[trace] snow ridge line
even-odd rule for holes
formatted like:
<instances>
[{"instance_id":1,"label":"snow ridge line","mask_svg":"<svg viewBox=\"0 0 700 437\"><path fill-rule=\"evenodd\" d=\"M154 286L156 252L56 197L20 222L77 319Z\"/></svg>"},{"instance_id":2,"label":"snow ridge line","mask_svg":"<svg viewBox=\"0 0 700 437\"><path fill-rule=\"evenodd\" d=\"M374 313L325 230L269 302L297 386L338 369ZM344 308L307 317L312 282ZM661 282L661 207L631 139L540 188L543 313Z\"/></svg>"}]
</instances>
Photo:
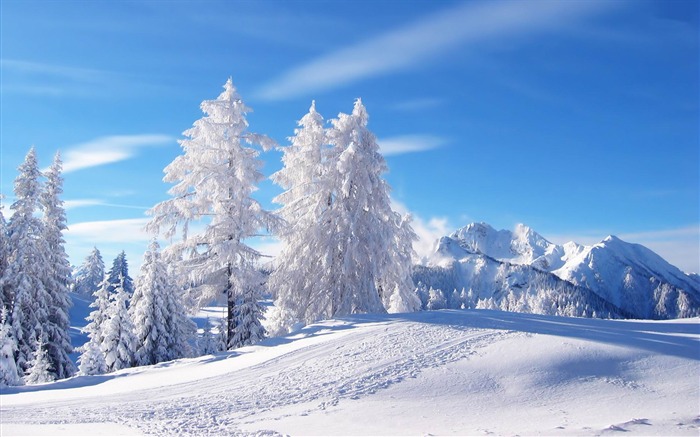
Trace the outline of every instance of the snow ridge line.
<instances>
[{"instance_id":1,"label":"snow ridge line","mask_svg":"<svg viewBox=\"0 0 700 437\"><path fill-rule=\"evenodd\" d=\"M29 415L26 408L11 408L3 411L4 421L40 423L42 418L51 417L51 423L102 422L106 416L115 422L135 428L149 435L195 434L204 435L241 434L241 425L252 426L262 417L269 418L275 408L299 406L293 414L308 415L350 400L366 397L409 378L416 378L423 369L437 367L478 354L479 349L513 333L507 332L423 323L371 323L355 326L351 333L342 335L342 340L318 343L241 370L217 377L157 389L135 391L100 400L87 406L53 404L49 407L36 408ZM264 435L275 434L265 430Z\"/></svg>"}]
</instances>

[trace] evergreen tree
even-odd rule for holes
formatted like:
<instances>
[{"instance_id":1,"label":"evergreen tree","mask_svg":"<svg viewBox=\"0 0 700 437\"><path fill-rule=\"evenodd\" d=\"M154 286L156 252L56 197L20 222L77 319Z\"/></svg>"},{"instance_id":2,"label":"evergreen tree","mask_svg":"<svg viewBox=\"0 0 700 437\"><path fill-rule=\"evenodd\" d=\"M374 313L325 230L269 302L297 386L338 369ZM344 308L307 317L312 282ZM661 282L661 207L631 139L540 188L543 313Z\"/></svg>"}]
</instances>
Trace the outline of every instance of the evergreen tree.
<instances>
[{"instance_id":1,"label":"evergreen tree","mask_svg":"<svg viewBox=\"0 0 700 437\"><path fill-rule=\"evenodd\" d=\"M110 287L109 289L110 293L115 293L118 286L121 285L130 300L134 292L134 286L132 278L129 276L128 265L125 252L121 251L113 261L112 267L107 274L108 280ZM126 305L130 305L128 300Z\"/></svg>"},{"instance_id":2,"label":"evergreen tree","mask_svg":"<svg viewBox=\"0 0 700 437\"><path fill-rule=\"evenodd\" d=\"M99 288L93 293L93 301L89 307L94 309L86 318L87 324L81 331L87 334L89 339L99 346L104 338L104 329L109 318L110 299L109 288L109 284L105 278L100 284Z\"/></svg>"},{"instance_id":3,"label":"evergreen tree","mask_svg":"<svg viewBox=\"0 0 700 437\"><path fill-rule=\"evenodd\" d=\"M232 341L232 348L236 348L257 343L265 337L265 330L260 322L263 317L264 307L259 303L260 297L259 292L253 288L249 288L245 294L239 297L236 307L236 318L237 322Z\"/></svg>"},{"instance_id":4,"label":"evergreen tree","mask_svg":"<svg viewBox=\"0 0 700 437\"><path fill-rule=\"evenodd\" d=\"M40 173L34 148L26 155L25 161L18 169L19 173L15 181L14 188L16 200L10 207L14 212L7 225L10 253L8 259L8 266L5 278L5 295L11 303L12 311L10 315L13 337L17 343L16 362L20 373L26 372L34 355L36 341L48 318L48 305L51 299L44 286L47 281L47 273L45 267L48 263L47 256L49 251L44 236L43 222L35 215L39 209L39 201L41 194Z\"/></svg>"},{"instance_id":5,"label":"evergreen tree","mask_svg":"<svg viewBox=\"0 0 700 437\"><path fill-rule=\"evenodd\" d=\"M22 381L17 368L14 355L17 349L16 343L11 334L11 327L8 322L8 311L4 308L0 308L0 387L8 386L21 385Z\"/></svg>"},{"instance_id":6,"label":"evergreen tree","mask_svg":"<svg viewBox=\"0 0 700 437\"><path fill-rule=\"evenodd\" d=\"M78 294L88 296L92 296L99 287L105 276L105 268L103 260L99 250L95 246L92 251L85 259L83 263L76 272L73 291Z\"/></svg>"},{"instance_id":7,"label":"evergreen tree","mask_svg":"<svg viewBox=\"0 0 700 437\"><path fill-rule=\"evenodd\" d=\"M167 267L161 257L158 243L154 240L145 254L140 273L138 277L130 311L136 329L135 333L138 345L136 353L136 360L139 365L147 365L191 355L188 341L192 336L192 331L196 332L196 327L184 312L184 306L178 296L179 292L168 272Z\"/></svg>"},{"instance_id":8,"label":"evergreen tree","mask_svg":"<svg viewBox=\"0 0 700 437\"><path fill-rule=\"evenodd\" d=\"M255 267L260 254L245 243L246 239L257 235L260 229L271 229L279 221L250 196L263 177L259 170L262 164L258 158L259 152L246 145L256 143L268 148L275 144L271 139L247 131L246 113L251 111L243 102L229 78L224 87L224 92L215 100L204 101L200 107L206 115L195 122L192 128L184 132L186 139L179 142L185 152L165 168L165 181L175 183L169 192L172 198L155 206L150 212L154 216L147 228L157 234L162 230L165 237L170 239L181 227L183 239L171 245L169 250L173 259L182 259L182 264L194 276L190 279L197 285L199 306L224 296L227 306L227 340L229 348L234 346L233 339L237 324L235 304L238 300L261 282L261 275ZM198 235L187 235L190 222L203 220L207 227Z\"/></svg>"},{"instance_id":9,"label":"evergreen tree","mask_svg":"<svg viewBox=\"0 0 700 437\"><path fill-rule=\"evenodd\" d=\"M82 348L82 353L78 359L78 367L80 375L99 375L107 372L104 356L98 345L92 342L87 342Z\"/></svg>"},{"instance_id":10,"label":"evergreen tree","mask_svg":"<svg viewBox=\"0 0 700 437\"><path fill-rule=\"evenodd\" d=\"M219 351L219 344L218 339L212 334L211 327L211 323L208 317L205 323L203 329L202 339L200 343L200 355L206 355L213 354Z\"/></svg>"},{"instance_id":11,"label":"evergreen tree","mask_svg":"<svg viewBox=\"0 0 700 437\"><path fill-rule=\"evenodd\" d=\"M51 367L50 358L43 335L41 335L36 341L36 345L31 364L26 373L25 382L29 385L44 383L54 381L55 379L55 372Z\"/></svg>"},{"instance_id":12,"label":"evergreen tree","mask_svg":"<svg viewBox=\"0 0 700 437\"><path fill-rule=\"evenodd\" d=\"M391 209L389 197L389 186L381 176L387 169L386 163L380 152L375 136L367 129L368 114L358 98L351 115L340 114L329 133L330 141L333 147L333 160L337 162L331 174L334 194L330 221L335 224L331 238L335 252L328 260L327 268L334 277L331 317L356 313L385 312L385 306L402 311L417 310L418 302L409 291L414 289L410 275L411 244L415 236L408 223L408 218L403 218Z\"/></svg>"},{"instance_id":13,"label":"evergreen tree","mask_svg":"<svg viewBox=\"0 0 700 437\"><path fill-rule=\"evenodd\" d=\"M268 288L276 297L275 333L285 333L297 321L310 323L329 315L331 306L329 289L334 285L325 281L332 278L326 271L325 256L333 251L329 237L335 224L327 217L332 201L332 190L329 179L328 143L322 117L312 103L308 113L300 120L294 136L289 139L291 144L283 149L283 168L271 176L271 180L287 190L272 200L283 206L276 212L286 222L278 234L284 245L282 251L275 260L275 267L268 281Z\"/></svg>"},{"instance_id":14,"label":"evergreen tree","mask_svg":"<svg viewBox=\"0 0 700 437\"><path fill-rule=\"evenodd\" d=\"M44 213L43 219L44 239L48 249L46 263L43 267L45 271L44 285L50 298L48 305L48 318L43 328L46 335L46 346L50 367L55 375L56 379L63 379L72 375L76 371L69 355L73 351L69 335L69 310L72 304L68 294L71 282L71 269L64 246L63 231L67 229L65 211L60 196L63 190L63 179L61 175L62 165L60 154L56 154L54 161L46 174L46 181L41 199Z\"/></svg>"},{"instance_id":15,"label":"evergreen tree","mask_svg":"<svg viewBox=\"0 0 700 437\"><path fill-rule=\"evenodd\" d=\"M134 332L134 327L127 309L127 294L121 282L116 287L115 293L110 296L109 318L106 322L104 333L104 337L100 346L102 353L104 354L107 371L110 372L133 366L135 362L135 354L137 345L137 341Z\"/></svg>"},{"instance_id":16,"label":"evergreen tree","mask_svg":"<svg viewBox=\"0 0 700 437\"><path fill-rule=\"evenodd\" d=\"M139 275L136 280L136 286L129 312L134 323L137 343L136 358L137 365L148 365L168 360L168 347L171 342L171 334L166 325L167 312L164 296L171 291L172 286L166 273L165 266L159 263L158 245L154 240L146 251Z\"/></svg>"},{"instance_id":17,"label":"evergreen tree","mask_svg":"<svg viewBox=\"0 0 700 437\"><path fill-rule=\"evenodd\" d=\"M324 318L367 312L406 312L420 309L420 302L415 293L411 277L412 243L416 237L409 224L410 219L392 211L388 194L389 188L380 175L386 171L386 163L380 154L375 137L367 128L367 114L359 99L351 115L341 114L328 132L322 128L322 119L312 103L309 113L302 118L289 147L284 149L284 168L271 177L286 190L274 200L283 205L279 213L288 223L280 235L285 244L270 278L269 287L277 295L276 304L279 308L273 328L282 332L297 321L308 323Z\"/></svg>"}]
</instances>

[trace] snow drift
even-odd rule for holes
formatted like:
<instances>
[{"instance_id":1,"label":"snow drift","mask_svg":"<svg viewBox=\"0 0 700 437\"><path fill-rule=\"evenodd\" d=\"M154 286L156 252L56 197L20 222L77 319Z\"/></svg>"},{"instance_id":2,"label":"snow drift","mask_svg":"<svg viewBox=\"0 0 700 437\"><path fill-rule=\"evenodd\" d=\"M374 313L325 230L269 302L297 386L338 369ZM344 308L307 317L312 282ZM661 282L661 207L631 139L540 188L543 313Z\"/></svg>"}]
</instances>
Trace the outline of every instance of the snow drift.
<instances>
[{"instance_id":1,"label":"snow drift","mask_svg":"<svg viewBox=\"0 0 700 437\"><path fill-rule=\"evenodd\" d=\"M296 333L230 352L123 370L108 375L80 377L42 385L4 389L0 398L1 435L70 433L77 434L222 435L248 434L265 435L290 434L316 435L521 434L594 435L624 431L640 434L698 435L699 361L700 319L665 321L621 321L558 317L484 310L447 310L394 315L356 316L309 326Z\"/></svg>"}]
</instances>

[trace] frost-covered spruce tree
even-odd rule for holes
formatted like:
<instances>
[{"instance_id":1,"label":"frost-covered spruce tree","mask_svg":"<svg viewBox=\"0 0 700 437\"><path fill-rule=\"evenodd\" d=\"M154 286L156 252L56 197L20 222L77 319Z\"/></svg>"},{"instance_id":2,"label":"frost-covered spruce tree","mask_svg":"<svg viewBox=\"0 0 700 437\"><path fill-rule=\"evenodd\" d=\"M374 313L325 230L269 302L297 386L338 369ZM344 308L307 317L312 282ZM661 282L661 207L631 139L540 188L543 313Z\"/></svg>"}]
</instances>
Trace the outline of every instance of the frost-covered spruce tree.
<instances>
[{"instance_id":1,"label":"frost-covered spruce tree","mask_svg":"<svg viewBox=\"0 0 700 437\"><path fill-rule=\"evenodd\" d=\"M14 355L17 349L17 345L11 334L11 327L8 322L8 311L4 308L0 308L0 387L9 386L21 385L22 381L17 368Z\"/></svg>"},{"instance_id":2,"label":"frost-covered spruce tree","mask_svg":"<svg viewBox=\"0 0 700 437\"><path fill-rule=\"evenodd\" d=\"M171 292L172 285L164 266L159 259L158 246L154 239L146 251L140 273L137 277L135 288L129 312L134 324L137 344L136 361L137 365L149 365L168 360L168 347L171 341L166 319L168 315L165 300L165 294Z\"/></svg>"},{"instance_id":3,"label":"frost-covered spruce tree","mask_svg":"<svg viewBox=\"0 0 700 437\"><path fill-rule=\"evenodd\" d=\"M144 256L144 261L136 281L136 285L131 306L129 310L134 324L137 343L136 360L139 365L148 365L172 359L181 358L191 354L188 341L196 329L193 322L186 316L182 302L178 298L179 290L175 285L161 256L158 243L153 240Z\"/></svg>"},{"instance_id":4,"label":"frost-covered spruce tree","mask_svg":"<svg viewBox=\"0 0 700 437\"><path fill-rule=\"evenodd\" d=\"M15 181L14 188L16 200L10 207L14 212L7 225L10 252L5 284L5 293L12 303L12 311L10 315L13 336L17 343L16 362L20 372L24 373L28 368L36 347L36 341L48 318L48 305L51 300L44 285L47 281L47 273L46 269L48 249L44 236L43 222L36 215L39 209L39 200L41 195L40 172L33 147L26 156L25 161L19 168L19 173Z\"/></svg>"},{"instance_id":5,"label":"frost-covered spruce tree","mask_svg":"<svg viewBox=\"0 0 700 437\"><path fill-rule=\"evenodd\" d=\"M98 375L106 373L107 369L104 356L99 346L93 342L89 341L81 348L82 352L78 360L78 369L80 375Z\"/></svg>"},{"instance_id":6,"label":"frost-covered spruce tree","mask_svg":"<svg viewBox=\"0 0 700 437\"><path fill-rule=\"evenodd\" d=\"M99 346L104 338L104 330L107 322L110 316L110 304L109 283L105 277L93 294L94 301L88 306L95 309L86 317L87 325L81 331L88 335L89 341Z\"/></svg>"},{"instance_id":7,"label":"frost-covered spruce tree","mask_svg":"<svg viewBox=\"0 0 700 437\"><path fill-rule=\"evenodd\" d=\"M259 291L254 288L249 288L244 295L238 297L236 305L236 326L234 330L233 337L229 343L235 348L254 344L262 340L265 336L265 330L260 320L263 318L264 308L259 302L261 298Z\"/></svg>"},{"instance_id":8,"label":"frost-covered spruce tree","mask_svg":"<svg viewBox=\"0 0 700 437\"><path fill-rule=\"evenodd\" d=\"M329 178L328 144L322 117L316 110L314 101L306 115L299 120L295 135L289 139L291 144L283 149L283 168L271 176L272 180L286 190L272 200L282 206L277 212L286 223L278 233L285 246L275 260L275 267L268 280L268 288L276 298L277 319L273 328L278 333L283 333L298 321L310 323L330 315L331 297L329 291L334 285L325 281L332 278L326 271L325 261L327 254L333 252L332 241L329 237L333 232L334 223L328 213L332 203L332 189Z\"/></svg>"},{"instance_id":9,"label":"frost-covered spruce tree","mask_svg":"<svg viewBox=\"0 0 700 437\"><path fill-rule=\"evenodd\" d=\"M36 341L36 345L34 353L25 377L26 384L31 385L54 381L56 379L55 374L51 366L50 358L47 349L46 342L42 334Z\"/></svg>"},{"instance_id":10,"label":"frost-covered spruce tree","mask_svg":"<svg viewBox=\"0 0 700 437\"><path fill-rule=\"evenodd\" d=\"M128 263L125 252L121 251L114 260L111 268L107 274L107 278L110 285L110 292L114 293L119 285L123 287L129 299L131 299L134 291L134 286L132 278L129 276L128 267ZM129 305L129 301L127 301L127 305Z\"/></svg>"},{"instance_id":11,"label":"frost-covered spruce tree","mask_svg":"<svg viewBox=\"0 0 700 437\"><path fill-rule=\"evenodd\" d=\"M109 308L109 318L106 322L104 332L104 337L100 346L105 359L107 371L110 372L133 366L135 362L135 354L137 346L137 342L134 332L134 326L129 315L127 308L128 294L120 282L116 288L115 292L111 294L110 298L111 302Z\"/></svg>"},{"instance_id":12,"label":"frost-covered spruce tree","mask_svg":"<svg viewBox=\"0 0 700 437\"><path fill-rule=\"evenodd\" d=\"M154 216L147 229L171 239L181 229L182 240L174 243L168 249L169 255L177 260L181 255L183 267L193 275L191 279L197 286L199 306L223 296L227 304L227 340L229 349L234 346L233 339L237 324L235 306L240 297L247 295L263 281L255 266L260 254L245 243L246 239L257 235L261 229L272 229L278 220L251 197L263 176L260 171L262 163L258 158L259 152L247 144L259 144L266 150L275 143L267 137L248 132L246 114L251 110L246 107L229 79L224 86L224 92L215 100L207 100L200 104L205 116L195 122L192 128L183 133L188 138L180 142L184 152L166 167L164 181L176 184L168 191L172 198L157 205L149 212ZM201 221L206 227L198 235L188 235L188 228L192 221Z\"/></svg>"},{"instance_id":13,"label":"frost-covered spruce tree","mask_svg":"<svg viewBox=\"0 0 700 437\"><path fill-rule=\"evenodd\" d=\"M55 375L56 379L64 379L74 374L75 368L69 356L72 351L71 341L69 334L69 310L72 304L68 294L71 283L71 268L64 246L63 231L67 229L65 211L60 196L63 192L62 163L58 152L46 175L46 181L41 198L44 213L43 218L44 239L48 247L48 253L46 257L44 284L50 299L48 306L48 318L43 328L46 335L46 351L51 368Z\"/></svg>"},{"instance_id":14,"label":"frost-covered spruce tree","mask_svg":"<svg viewBox=\"0 0 700 437\"><path fill-rule=\"evenodd\" d=\"M199 342L200 348L200 355L207 355L215 353L219 351L219 344L218 339L212 334L211 327L211 323L208 317L203 327L203 331L201 341Z\"/></svg>"},{"instance_id":15,"label":"frost-covered spruce tree","mask_svg":"<svg viewBox=\"0 0 700 437\"><path fill-rule=\"evenodd\" d=\"M406 311L417 310L417 301L410 292L414 287L410 276L411 246L414 235L407 220L391 209L389 195L389 186L381 176L387 169L386 162L380 153L376 138L367 128L368 116L364 106L358 98L351 115L341 114L332 122L333 126L329 133L336 165L331 175L334 192L333 204L329 212L329 220L335 224L334 232L327 236L332 239L335 253L327 255L326 268L336 286L332 289L331 316L359 313L383 312L387 309Z\"/></svg>"},{"instance_id":16,"label":"frost-covered spruce tree","mask_svg":"<svg viewBox=\"0 0 700 437\"><path fill-rule=\"evenodd\" d=\"M73 291L78 294L86 296L92 296L99 287L105 276L105 266L99 250L95 246L92 251L85 259L83 263L78 269L75 275Z\"/></svg>"}]
</instances>

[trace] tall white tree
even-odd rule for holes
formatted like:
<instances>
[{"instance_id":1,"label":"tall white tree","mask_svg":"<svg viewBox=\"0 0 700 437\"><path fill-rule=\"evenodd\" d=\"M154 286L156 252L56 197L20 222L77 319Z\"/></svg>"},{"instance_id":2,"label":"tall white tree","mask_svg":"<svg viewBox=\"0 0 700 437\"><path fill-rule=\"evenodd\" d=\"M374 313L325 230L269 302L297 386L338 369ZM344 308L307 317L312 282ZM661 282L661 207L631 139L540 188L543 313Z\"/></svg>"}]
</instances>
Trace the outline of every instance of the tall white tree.
<instances>
[{"instance_id":1,"label":"tall white tree","mask_svg":"<svg viewBox=\"0 0 700 437\"><path fill-rule=\"evenodd\" d=\"M127 307L128 294L120 282L116 288L115 292L110 295L111 302L108 310L109 318L106 322L103 333L104 337L101 343L100 347L105 358L106 369L110 372L133 366L135 363L135 354L137 345L137 341L134 332L134 326L129 315Z\"/></svg>"},{"instance_id":2,"label":"tall white tree","mask_svg":"<svg viewBox=\"0 0 700 437\"><path fill-rule=\"evenodd\" d=\"M88 335L88 341L80 348L81 354L78 360L80 373L84 375L91 375L105 373L107 369L103 354L101 349L110 315L110 302L109 283L105 277L93 294L94 299L90 306L93 310L86 318L87 324L81 331ZM95 357L98 353L101 358Z\"/></svg>"},{"instance_id":3,"label":"tall white tree","mask_svg":"<svg viewBox=\"0 0 700 437\"><path fill-rule=\"evenodd\" d=\"M341 114L332 122L333 126L328 135L333 148L332 160L337 162L330 175L334 189L334 196L331 214L335 229L331 237L337 250L330 262L330 270L335 277L331 316L369 312L382 312L386 309L408 311L417 309L417 301L410 291L414 289L410 275L411 247L415 235L410 226L408 220L392 210L389 197L390 188L381 175L387 171L387 165L381 154L375 137L367 127L368 115L360 99L357 99L351 115Z\"/></svg>"},{"instance_id":4,"label":"tall white tree","mask_svg":"<svg viewBox=\"0 0 700 437\"><path fill-rule=\"evenodd\" d=\"M263 282L255 265L261 254L245 243L246 239L258 235L261 229L274 228L277 218L266 210L251 196L263 176L260 171L262 163L258 158L259 152L248 145L257 143L265 149L274 146L274 141L264 136L248 132L247 113L251 111L243 102L229 78L224 86L224 90L217 99L202 101L201 108L206 115L195 122L192 128L183 133L188 138L180 142L184 152L165 168L164 182L176 183L169 191L172 198L156 205L150 212L154 217L146 228L156 233L162 232L167 239L181 231L182 240L172 244L168 250L173 259L182 258L182 265L194 276L190 279L196 286L199 305L224 296L227 306L227 330L228 348L234 347L233 339L237 324L235 307L238 299L251 293L251 289ZM203 231L195 235L188 235L189 226L194 221L201 221L205 226Z\"/></svg>"},{"instance_id":5,"label":"tall white tree","mask_svg":"<svg viewBox=\"0 0 700 437\"><path fill-rule=\"evenodd\" d=\"M134 286L132 278L129 276L128 267L128 263L125 252L121 251L113 261L112 267L110 269L107 273L107 279L110 284L110 292L115 292L117 286L121 285L124 289L130 299L134 291Z\"/></svg>"},{"instance_id":6,"label":"tall white tree","mask_svg":"<svg viewBox=\"0 0 700 437\"><path fill-rule=\"evenodd\" d=\"M35 151L32 147L26 156L24 163L18 169L19 173L15 181L14 188L16 200L11 206L13 213L8 223L9 254L5 285L5 294L12 303L12 311L10 315L13 336L17 343L16 362L21 374L27 370L33 357L39 335L48 318L48 304L51 299L45 288L48 247L44 237L43 222L35 215L39 210L39 201L41 194L40 172Z\"/></svg>"},{"instance_id":7,"label":"tall white tree","mask_svg":"<svg viewBox=\"0 0 700 437\"><path fill-rule=\"evenodd\" d=\"M335 223L332 219L333 191L330 175L333 162L327 158L330 151L322 116L316 111L314 101L307 114L299 120L295 135L289 139L291 144L283 149L283 168L271 176L272 180L286 190L272 200L283 206L276 212L286 221L278 235L285 245L275 261L275 267L268 281L268 288L276 298L276 317L274 330L281 334L297 322L310 323L331 315L331 290L334 286L334 277L328 270L327 259L335 253L331 236L334 232Z\"/></svg>"},{"instance_id":8,"label":"tall white tree","mask_svg":"<svg viewBox=\"0 0 700 437\"><path fill-rule=\"evenodd\" d=\"M105 267L103 259L99 250L94 246L90 254L86 257L82 264L78 269L75 274L73 291L78 294L88 296L92 296L94 292L98 289L105 276Z\"/></svg>"},{"instance_id":9,"label":"tall white tree","mask_svg":"<svg viewBox=\"0 0 700 437\"><path fill-rule=\"evenodd\" d=\"M46 174L46 181L41 198L44 213L43 218L44 239L48 250L46 258L46 263L43 267L45 274L44 284L50 299L48 303L48 318L43 328L46 335L46 350L51 370L57 379L67 378L75 372L75 368L69 356L72 351L71 341L69 334L69 310L72 304L68 294L71 283L71 269L64 246L63 231L67 229L65 211L60 196L63 192L62 163L58 152L52 164Z\"/></svg>"}]
</instances>

